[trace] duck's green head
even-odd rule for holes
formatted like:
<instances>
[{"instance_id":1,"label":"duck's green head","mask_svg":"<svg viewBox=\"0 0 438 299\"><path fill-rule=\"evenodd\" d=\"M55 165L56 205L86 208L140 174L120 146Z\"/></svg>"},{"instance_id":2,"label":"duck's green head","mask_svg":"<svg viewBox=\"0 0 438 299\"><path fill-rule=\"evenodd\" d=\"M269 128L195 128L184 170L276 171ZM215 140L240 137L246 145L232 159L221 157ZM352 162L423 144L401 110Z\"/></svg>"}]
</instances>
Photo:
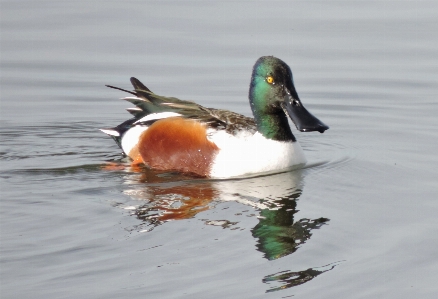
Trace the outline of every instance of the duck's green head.
<instances>
[{"instance_id":1,"label":"duck's green head","mask_svg":"<svg viewBox=\"0 0 438 299\"><path fill-rule=\"evenodd\" d=\"M257 126L258 131L267 138L275 140L286 141L295 140L287 121L287 114L291 118L298 130L305 132L316 131L322 133L329 128L304 108L297 94L293 81L292 73L288 65L281 60L272 56L263 56L257 60L253 68L250 87L249 96L251 106Z\"/></svg>"}]
</instances>

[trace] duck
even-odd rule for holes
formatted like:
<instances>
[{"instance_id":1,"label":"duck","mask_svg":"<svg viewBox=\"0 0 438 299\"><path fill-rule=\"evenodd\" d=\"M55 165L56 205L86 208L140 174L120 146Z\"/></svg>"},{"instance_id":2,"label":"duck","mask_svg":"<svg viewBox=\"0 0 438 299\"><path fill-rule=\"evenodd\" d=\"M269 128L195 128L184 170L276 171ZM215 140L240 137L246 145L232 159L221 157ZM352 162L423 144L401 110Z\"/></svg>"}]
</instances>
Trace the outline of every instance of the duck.
<instances>
[{"instance_id":1,"label":"duck","mask_svg":"<svg viewBox=\"0 0 438 299\"><path fill-rule=\"evenodd\" d=\"M306 164L306 159L302 149L292 131L288 120L288 116L300 132L323 132L330 128L309 112L303 105L296 91L290 67L282 60L273 56L263 56L258 59L253 66L248 96L253 118L223 109L208 108L191 101L157 95L137 79L133 77L129 80L135 90L131 91L110 85L105 86L131 94L122 98L136 106L126 109L133 117L113 128L100 129L101 131L112 137L125 155L132 159L134 165L144 164L147 168L163 171L176 172L192 176L216 179L223 179L248 176L282 171L289 168Z\"/></svg>"}]
</instances>

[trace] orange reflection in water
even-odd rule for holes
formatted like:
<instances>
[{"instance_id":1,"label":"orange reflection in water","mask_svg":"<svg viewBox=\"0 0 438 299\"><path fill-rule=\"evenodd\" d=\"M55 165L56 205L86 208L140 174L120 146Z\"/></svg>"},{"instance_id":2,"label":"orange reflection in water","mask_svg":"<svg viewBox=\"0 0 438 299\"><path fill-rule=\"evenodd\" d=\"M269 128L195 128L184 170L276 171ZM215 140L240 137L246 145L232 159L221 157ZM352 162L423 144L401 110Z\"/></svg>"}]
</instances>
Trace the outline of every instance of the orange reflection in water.
<instances>
[{"instance_id":1,"label":"orange reflection in water","mask_svg":"<svg viewBox=\"0 0 438 299\"><path fill-rule=\"evenodd\" d=\"M121 171L125 174L123 183L131 187L123 192L141 204L132 212L142 223L132 229L140 231L151 231L155 227L168 221L188 219L212 208L218 203L226 201L233 201L252 208L254 212L258 214L259 222L250 229L252 236L257 240L256 249L264 254L265 259L275 260L292 254L304 245L311 237L314 231L319 229L328 223L329 219L324 217L313 219L304 218L296 219L297 205L303 191L303 172L299 170L255 177L229 180L207 180L196 178L181 174L152 170L140 165L133 165L129 163L109 163L101 168L108 171ZM277 285L267 290L267 293L285 289L305 283L325 272L332 270L336 265L331 264L326 267L312 268L300 271L285 270L263 277L263 283ZM206 224L222 226L238 223L227 220L209 219Z\"/></svg>"},{"instance_id":2,"label":"orange reflection in water","mask_svg":"<svg viewBox=\"0 0 438 299\"><path fill-rule=\"evenodd\" d=\"M217 194L216 190L207 184L197 185L192 185L176 186L168 188L155 187L149 188L148 192L150 197L154 203L153 208L164 212L156 218L160 221L178 220L192 218L197 214L210 208L209 204L210 204Z\"/></svg>"}]
</instances>

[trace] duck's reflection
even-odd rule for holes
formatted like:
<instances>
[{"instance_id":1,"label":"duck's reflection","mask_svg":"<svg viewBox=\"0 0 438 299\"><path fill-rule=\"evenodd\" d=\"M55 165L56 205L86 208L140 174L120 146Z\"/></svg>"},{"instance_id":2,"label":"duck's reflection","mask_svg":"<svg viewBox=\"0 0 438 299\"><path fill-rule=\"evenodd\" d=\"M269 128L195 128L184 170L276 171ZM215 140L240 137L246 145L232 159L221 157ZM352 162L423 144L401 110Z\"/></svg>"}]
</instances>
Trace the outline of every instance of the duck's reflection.
<instances>
[{"instance_id":1,"label":"duck's reflection","mask_svg":"<svg viewBox=\"0 0 438 299\"><path fill-rule=\"evenodd\" d=\"M210 208L209 204L210 204L217 194L217 191L207 184L194 184L189 186L185 185L179 186L172 186L165 188L161 186L149 186L146 192L141 193L147 201L147 203L142 205L138 208L135 211L136 216L145 223L155 225L153 226L159 225L166 221L187 219L193 217L197 214Z\"/></svg>"},{"instance_id":2,"label":"duck's reflection","mask_svg":"<svg viewBox=\"0 0 438 299\"><path fill-rule=\"evenodd\" d=\"M234 201L254 208L258 213L259 222L251 230L252 234L257 240L257 249L270 261L293 253L311 237L313 229L317 229L330 220L323 217L316 219L296 219L297 207L297 202L303 191L303 172L299 170L291 171L278 174L242 179L217 181L199 180L190 180L186 177L144 170L141 174L132 174L126 181L132 188L125 190L126 194L145 203L137 207L133 212L143 223L136 229L141 230L145 227L149 230L168 221L192 218L197 214L212 208L217 204L227 201ZM334 267L322 270L310 269L299 271L286 271L266 276L262 282L269 283L277 280L282 287L268 289L273 291L291 287L305 282ZM236 224L230 221L221 219L203 219L206 224L220 225L226 227Z\"/></svg>"},{"instance_id":3,"label":"duck's reflection","mask_svg":"<svg viewBox=\"0 0 438 299\"><path fill-rule=\"evenodd\" d=\"M260 215L263 217L257 225L253 228L252 233L254 237L258 238L258 250L264 253L265 257L270 260L276 259L292 253L296 251L300 245L310 238L311 234L311 230L321 228L319 227L329 220L326 218L320 218L312 220L305 218L294 221L293 214L296 213L296 201L291 201L289 205L294 207L290 209L287 204L285 207L275 211L267 209L261 210Z\"/></svg>"},{"instance_id":4,"label":"duck's reflection","mask_svg":"<svg viewBox=\"0 0 438 299\"><path fill-rule=\"evenodd\" d=\"M303 187L303 172L299 170L278 174L235 181L219 182L217 188L220 190L231 190L232 193L228 192L222 195L222 200L235 200L247 205L251 205L257 209L259 214L259 223L251 230L253 235L257 240L257 249L262 252L267 259L272 260L285 256L292 253L297 250L300 245L310 238L312 230L318 228L330 219L325 218L311 219L304 218L302 219L295 219L294 215L298 212L297 207L297 202L302 193Z\"/></svg>"},{"instance_id":5,"label":"duck's reflection","mask_svg":"<svg viewBox=\"0 0 438 299\"><path fill-rule=\"evenodd\" d=\"M299 285L303 284L309 281L323 273L331 270L340 263L336 262L320 267L310 268L306 270L294 272L292 271L283 271L270 275L265 276L262 281L265 283L278 282L282 285L281 286L269 288L266 293L280 290L285 289Z\"/></svg>"}]
</instances>

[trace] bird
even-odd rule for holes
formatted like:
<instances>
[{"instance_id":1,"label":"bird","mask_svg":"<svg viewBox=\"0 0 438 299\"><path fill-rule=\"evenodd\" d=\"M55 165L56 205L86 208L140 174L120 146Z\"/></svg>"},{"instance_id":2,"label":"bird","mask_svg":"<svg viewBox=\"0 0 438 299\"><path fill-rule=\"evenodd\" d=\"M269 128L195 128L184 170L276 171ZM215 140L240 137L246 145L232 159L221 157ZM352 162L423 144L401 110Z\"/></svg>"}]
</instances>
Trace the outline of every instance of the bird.
<instances>
[{"instance_id":1,"label":"bird","mask_svg":"<svg viewBox=\"0 0 438 299\"><path fill-rule=\"evenodd\" d=\"M126 110L134 116L114 128L99 129L113 138L124 154L132 159L134 164L142 164L151 169L182 173L190 176L217 179L223 179L256 175L263 173L279 172L295 166L305 165L307 161L301 147L293 134L288 121L288 116L299 131L306 132L317 131L321 133L330 128L309 112L303 105L294 86L292 71L284 61L273 56L263 56L258 59L253 66L248 96L253 118L223 109L208 108L191 101L157 95L133 76L130 80L135 90L131 91L110 85L105 86L131 94L123 99L136 106Z\"/></svg>"}]
</instances>

